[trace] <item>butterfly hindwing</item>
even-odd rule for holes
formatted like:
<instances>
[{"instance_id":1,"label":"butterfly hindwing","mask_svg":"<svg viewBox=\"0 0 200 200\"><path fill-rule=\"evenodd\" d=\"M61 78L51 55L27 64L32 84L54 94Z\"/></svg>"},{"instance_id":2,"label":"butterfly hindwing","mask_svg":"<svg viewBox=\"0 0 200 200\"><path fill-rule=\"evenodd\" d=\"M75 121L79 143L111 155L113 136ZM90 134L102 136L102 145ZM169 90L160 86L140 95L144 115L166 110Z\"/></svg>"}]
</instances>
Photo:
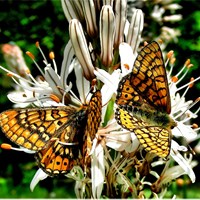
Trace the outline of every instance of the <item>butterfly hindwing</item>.
<instances>
[{"instance_id":1,"label":"butterfly hindwing","mask_svg":"<svg viewBox=\"0 0 200 200\"><path fill-rule=\"evenodd\" d=\"M49 142L48 146L45 148L37 152L35 155L36 160L40 168L42 168L48 175L52 176L60 174L64 174L69 172L73 166L79 163L79 159L81 159L80 148L82 144L81 137L82 132L81 131L76 129L77 127L71 124L69 126L64 129L59 139L55 139L54 141ZM70 136L70 138L67 137Z\"/></svg>"},{"instance_id":2,"label":"butterfly hindwing","mask_svg":"<svg viewBox=\"0 0 200 200\"><path fill-rule=\"evenodd\" d=\"M129 106L124 105L126 106L119 106L116 111L115 115L118 123L124 128L129 130L130 131L135 133L139 141L146 151L153 153L155 153L159 156L164 158L168 156L170 151L171 131L171 130L153 122L153 119L146 120L146 113L141 109L136 107L136 108ZM151 115L147 116L151 118Z\"/></svg>"}]
</instances>

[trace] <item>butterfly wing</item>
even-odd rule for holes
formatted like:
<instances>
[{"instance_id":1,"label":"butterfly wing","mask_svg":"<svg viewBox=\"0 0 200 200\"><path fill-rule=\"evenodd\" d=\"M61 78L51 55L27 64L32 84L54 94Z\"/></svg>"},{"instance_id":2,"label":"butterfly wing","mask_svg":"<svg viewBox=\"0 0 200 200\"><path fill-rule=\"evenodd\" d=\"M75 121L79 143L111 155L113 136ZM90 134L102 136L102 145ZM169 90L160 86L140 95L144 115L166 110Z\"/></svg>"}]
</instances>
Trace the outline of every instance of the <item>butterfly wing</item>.
<instances>
[{"instance_id":1,"label":"butterfly wing","mask_svg":"<svg viewBox=\"0 0 200 200\"><path fill-rule=\"evenodd\" d=\"M36 160L40 168L41 168L50 176L51 176L68 173L72 168L73 166L78 164L81 157L80 148L82 144L82 135L81 137L82 132L77 125L72 121L63 131L58 139L54 141L49 142L47 146L43 149L37 152L35 155Z\"/></svg>"},{"instance_id":2,"label":"butterfly wing","mask_svg":"<svg viewBox=\"0 0 200 200\"><path fill-rule=\"evenodd\" d=\"M123 77L119 83L118 90L117 88L116 104L121 105L136 105L138 106L143 104L147 102L142 98L142 96L138 94L138 93L133 87L131 84L131 80L132 76L130 72L129 74Z\"/></svg>"},{"instance_id":3,"label":"butterfly wing","mask_svg":"<svg viewBox=\"0 0 200 200\"><path fill-rule=\"evenodd\" d=\"M45 147L45 146L49 141L52 137L59 137L58 135L62 131L58 132L61 127L66 127L69 120L73 118L76 109L68 106L63 107L53 108L39 108L41 109L36 108L18 109L8 110L0 114L0 125L2 130L9 139L16 144L25 148L32 150L37 151Z\"/></svg>"},{"instance_id":4,"label":"butterfly wing","mask_svg":"<svg viewBox=\"0 0 200 200\"><path fill-rule=\"evenodd\" d=\"M124 105L126 106L119 106L116 111L115 116L118 123L119 124L124 128L130 131L135 133L139 141L142 145L146 151L153 153L163 158L166 158L169 154L170 150L171 134L171 130L167 128L164 128L161 126L150 123L150 118L148 121L143 116L144 114L142 109L135 107Z\"/></svg>"},{"instance_id":5,"label":"butterfly wing","mask_svg":"<svg viewBox=\"0 0 200 200\"><path fill-rule=\"evenodd\" d=\"M88 106L88 116L86 125L85 129L84 138L83 153L83 154L86 160L92 148L92 142L95 137L96 134L101 121L101 116L102 102L102 98L101 93L98 89L92 96ZM85 160L84 162L86 162Z\"/></svg>"},{"instance_id":6,"label":"butterfly wing","mask_svg":"<svg viewBox=\"0 0 200 200\"><path fill-rule=\"evenodd\" d=\"M165 111L169 114L171 111L171 107L168 83L167 78L164 62L161 50L157 42L152 42L144 47L138 55L134 64L134 66L131 75L130 81L132 86L140 96L144 99L153 107L161 111Z\"/></svg>"},{"instance_id":7,"label":"butterfly wing","mask_svg":"<svg viewBox=\"0 0 200 200\"><path fill-rule=\"evenodd\" d=\"M169 94L168 83L163 59L161 50L157 42L152 42L144 47L138 55L134 64L132 72L127 75L120 80L119 86L117 92L116 103L119 105L124 105L126 104L139 106L140 105L148 105L158 110L163 111L170 113L171 111L170 95Z\"/></svg>"}]
</instances>

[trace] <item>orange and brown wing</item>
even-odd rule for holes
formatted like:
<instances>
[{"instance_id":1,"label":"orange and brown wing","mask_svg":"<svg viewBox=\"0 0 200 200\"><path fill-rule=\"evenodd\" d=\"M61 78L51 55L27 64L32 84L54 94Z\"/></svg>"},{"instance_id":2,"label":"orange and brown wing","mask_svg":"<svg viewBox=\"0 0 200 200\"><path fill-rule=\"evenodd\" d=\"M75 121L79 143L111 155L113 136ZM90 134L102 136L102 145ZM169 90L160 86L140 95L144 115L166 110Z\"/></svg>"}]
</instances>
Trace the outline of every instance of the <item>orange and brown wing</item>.
<instances>
[{"instance_id":1,"label":"orange and brown wing","mask_svg":"<svg viewBox=\"0 0 200 200\"><path fill-rule=\"evenodd\" d=\"M164 63L161 50L157 42L152 42L144 47L138 55L134 64L130 79L130 83L136 92L144 99L153 107L161 111L165 111L169 114L171 111L171 107L169 91L167 77Z\"/></svg>"},{"instance_id":2,"label":"orange and brown wing","mask_svg":"<svg viewBox=\"0 0 200 200\"><path fill-rule=\"evenodd\" d=\"M85 158L86 160L92 148L92 142L95 137L96 134L100 125L101 119L102 100L101 92L98 89L92 96L88 106L88 114L87 119L84 136L83 154Z\"/></svg>"},{"instance_id":3,"label":"orange and brown wing","mask_svg":"<svg viewBox=\"0 0 200 200\"><path fill-rule=\"evenodd\" d=\"M61 174L65 174L69 172L72 168L74 165L78 165L81 158L81 145L83 141L81 141L83 136L81 131L76 128L79 128L76 123L72 122L71 124L64 129L61 135L57 140L49 142L47 147L37 152L35 155L36 160L40 168L50 176L53 176Z\"/></svg>"},{"instance_id":4,"label":"orange and brown wing","mask_svg":"<svg viewBox=\"0 0 200 200\"><path fill-rule=\"evenodd\" d=\"M68 173L72 168L75 165L85 164L92 146L92 142L98 129L101 119L101 108L102 104L100 91L96 91L92 96L90 101L88 105L80 109L74 116L73 120L69 122L67 127L58 129L58 132L62 131L58 139L49 143L47 147L37 152L35 156L37 161L39 165L47 174L51 176Z\"/></svg>"},{"instance_id":5,"label":"orange and brown wing","mask_svg":"<svg viewBox=\"0 0 200 200\"><path fill-rule=\"evenodd\" d=\"M45 147L45 145L49 142L52 137L59 137L61 131L57 131L63 128L61 127L66 127L68 122L73 116L76 111L74 108L66 106L67 107L51 108L43 108L37 109L39 108L18 109L8 110L0 114L0 125L2 130L9 139L16 144L25 148L32 150L37 151Z\"/></svg>"},{"instance_id":6,"label":"orange and brown wing","mask_svg":"<svg viewBox=\"0 0 200 200\"><path fill-rule=\"evenodd\" d=\"M141 94L140 96L133 87L131 81L131 73L129 73L129 74L123 77L119 83L117 91L116 102L117 105L135 105L139 106L147 102L142 98Z\"/></svg>"}]
</instances>

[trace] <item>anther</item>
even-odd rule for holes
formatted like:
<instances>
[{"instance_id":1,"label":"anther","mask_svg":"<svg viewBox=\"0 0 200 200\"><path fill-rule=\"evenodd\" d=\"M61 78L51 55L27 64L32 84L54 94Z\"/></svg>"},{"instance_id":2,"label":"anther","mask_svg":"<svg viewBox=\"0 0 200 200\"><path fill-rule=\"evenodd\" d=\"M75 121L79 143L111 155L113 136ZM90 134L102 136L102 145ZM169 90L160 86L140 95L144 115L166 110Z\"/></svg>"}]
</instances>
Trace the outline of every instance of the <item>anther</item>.
<instances>
[{"instance_id":1,"label":"anther","mask_svg":"<svg viewBox=\"0 0 200 200\"><path fill-rule=\"evenodd\" d=\"M170 60L170 64L174 64L176 60L175 56L174 58L173 56Z\"/></svg>"},{"instance_id":2,"label":"anther","mask_svg":"<svg viewBox=\"0 0 200 200\"><path fill-rule=\"evenodd\" d=\"M195 101L195 102L199 102L200 101L200 97L198 97Z\"/></svg>"},{"instance_id":3,"label":"anther","mask_svg":"<svg viewBox=\"0 0 200 200\"><path fill-rule=\"evenodd\" d=\"M55 60L55 56L54 52L50 52L49 54L49 58L53 60L54 58Z\"/></svg>"},{"instance_id":4,"label":"anther","mask_svg":"<svg viewBox=\"0 0 200 200\"><path fill-rule=\"evenodd\" d=\"M129 65L125 63L126 64L122 64L124 65L125 69L129 70L130 69Z\"/></svg>"},{"instance_id":5,"label":"anther","mask_svg":"<svg viewBox=\"0 0 200 200\"><path fill-rule=\"evenodd\" d=\"M60 101L59 97L54 94L50 94L50 98L54 101L58 103L60 103Z\"/></svg>"},{"instance_id":6,"label":"anther","mask_svg":"<svg viewBox=\"0 0 200 200\"><path fill-rule=\"evenodd\" d=\"M27 51L26 53L33 61L35 58L35 57L31 52Z\"/></svg>"},{"instance_id":7,"label":"anther","mask_svg":"<svg viewBox=\"0 0 200 200\"><path fill-rule=\"evenodd\" d=\"M11 73L7 73L7 76L12 77L13 77L13 74Z\"/></svg>"},{"instance_id":8,"label":"anther","mask_svg":"<svg viewBox=\"0 0 200 200\"><path fill-rule=\"evenodd\" d=\"M173 76L171 79L172 82L176 83L178 81L178 77L177 76Z\"/></svg>"},{"instance_id":9,"label":"anther","mask_svg":"<svg viewBox=\"0 0 200 200\"><path fill-rule=\"evenodd\" d=\"M199 127L198 124L194 123L192 125L193 130L194 129L195 129Z\"/></svg>"},{"instance_id":10,"label":"anther","mask_svg":"<svg viewBox=\"0 0 200 200\"><path fill-rule=\"evenodd\" d=\"M30 74L30 70L28 69L25 70L26 74Z\"/></svg>"},{"instance_id":11,"label":"anther","mask_svg":"<svg viewBox=\"0 0 200 200\"><path fill-rule=\"evenodd\" d=\"M40 46L38 40L35 44L38 49Z\"/></svg>"},{"instance_id":12,"label":"anther","mask_svg":"<svg viewBox=\"0 0 200 200\"><path fill-rule=\"evenodd\" d=\"M184 64L187 68L188 65L190 65L190 59L187 59Z\"/></svg>"},{"instance_id":13,"label":"anther","mask_svg":"<svg viewBox=\"0 0 200 200\"><path fill-rule=\"evenodd\" d=\"M97 85L97 79L92 79L92 81L91 85L93 86Z\"/></svg>"},{"instance_id":14,"label":"anther","mask_svg":"<svg viewBox=\"0 0 200 200\"><path fill-rule=\"evenodd\" d=\"M44 82L45 80L46 79L42 76L38 76L40 80Z\"/></svg>"},{"instance_id":15,"label":"anther","mask_svg":"<svg viewBox=\"0 0 200 200\"><path fill-rule=\"evenodd\" d=\"M172 50L167 53L167 58L170 59L174 53L174 51Z\"/></svg>"},{"instance_id":16,"label":"anther","mask_svg":"<svg viewBox=\"0 0 200 200\"><path fill-rule=\"evenodd\" d=\"M11 150L12 148L12 146L11 145L6 143L2 143L0 146L1 148L7 150Z\"/></svg>"},{"instance_id":17,"label":"anther","mask_svg":"<svg viewBox=\"0 0 200 200\"><path fill-rule=\"evenodd\" d=\"M186 66L188 69L194 66L192 65L194 64L190 64Z\"/></svg>"},{"instance_id":18,"label":"anther","mask_svg":"<svg viewBox=\"0 0 200 200\"><path fill-rule=\"evenodd\" d=\"M193 76L190 80L191 84L189 84L189 88L192 88L194 85L194 80Z\"/></svg>"}]
</instances>

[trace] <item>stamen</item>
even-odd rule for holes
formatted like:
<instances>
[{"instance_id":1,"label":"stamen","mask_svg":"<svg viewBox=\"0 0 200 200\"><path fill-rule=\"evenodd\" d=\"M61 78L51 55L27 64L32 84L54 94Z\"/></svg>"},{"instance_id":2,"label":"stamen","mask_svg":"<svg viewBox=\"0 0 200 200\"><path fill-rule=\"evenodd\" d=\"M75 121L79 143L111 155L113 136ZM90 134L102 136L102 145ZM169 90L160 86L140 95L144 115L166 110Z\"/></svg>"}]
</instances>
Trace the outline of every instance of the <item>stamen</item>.
<instances>
[{"instance_id":1,"label":"stamen","mask_svg":"<svg viewBox=\"0 0 200 200\"><path fill-rule=\"evenodd\" d=\"M178 115L175 117L177 118L185 114L187 115L187 118L184 120L181 121L184 123L187 121L189 121L192 117L186 113L186 112L196 105L200 100L200 97L198 97L195 101L190 104L185 111L182 112ZM197 109L197 111L193 114L197 114L199 111L199 109Z\"/></svg>"},{"instance_id":2,"label":"stamen","mask_svg":"<svg viewBox=\"0 0 200 200\"><path fill-rule=\"evenodd\" d=\"M54 52L50 52L49 55L49 56L52 61L55 57L55 56Z\"/></svg>"},{"instance_id":3,"label":"stamen","mask_svg":"<svg viewBox=\"0 0 200 200\"><path fill-rule=\"evenodd\" d=\"M59 97L54 94L50 94L50 98L57 103L60 103L60 101Z\"/></svg>"},{"instance_id":4,"label":"stamen","mask_svg":"<svg viewBox=\"0 0 200 200\"><path fill-rule=\"evenodd\" d=\"M183 80L187 74L189 70L188 67L187 69L184 73L179 79L177 83L177 84Z\"/></svg>"},{"instance_id":5,"label":"stamen","mask_svg":"<svg viewBox=\"0 0 200 200\"><path fill-rule=\"evenodd\" d=\"M26 69L25 72L27 74L31 74L30 70L28 69Z\"/></svg>"},{"instance_id":6,"label":"stamen","mask_svg":"<svg viewBox=\"0 0 200 200\"><path fill-rule=\"evenodd\" d=\"M167 79L170 79L174 66L174 64L170 64L170 69L168 73L167 74L169 78ZM168 58L165 64L166 67L167 65L169 60Z\"/></svg>"},{"instance_id":7,"label":"stamen","mask_svg":"<svg viewBox=\"0 0 200 200\"><path fill-rule=\"evenodd\" d=\"M27 51L26 53L33 61L35 58L35 57L31 52Z\"/></svg>"},{"instance_id":8,"label":"stamen","mask_svg":"<svg viewBox=\"0 0 200 200\"><path fill-rule=\"evenodd\" d=\"M183 71L185 69L186 65L184 63L184 65L181 70L180 70L176 76L178 77Z\"/></svg>"},{"instance_id":9,"label":"stamen","mask_svg":"<svg viewBox=\"0 0 200 200\"><path fill-rule=\"evenodd\" d=\"M72 101L69 99L71 98L69 94L68 94L70 90L71 92L72 86L71 82L70 81L68 88L66 89L64 89L59 86L56 87L61 91L59 92L63 93L62 98L62 103L65 104L65 100L67 99L67 103L68 102ZM79 102L81 101L79 100L78 100Z\"/></svg>"},{"instance_id":10,"label":"stamen","mask_svg":"<svg viewBox=\"0 0 200 200\"><path fill-rule=\"evenodd\" d=\"M57 66L55 60L55 56L54 52L50 52L49 55L50 59L52 60L55 72L57 75Z\"/></svg>"},{"instance_id":11,"label":"stamen","mask_svg":"<svg viewBox=\"0 0 200 200\"><path fill-rule=\"evenodd\" d=\"M125 63L126 64L122 64L124 65L125 69L129 70L130 69L129 65Z\"/></svg>"},{"instance_id":12,"label":"stamen","mask_svg":"<svg viewBox=\"0 0 200 200\"><path fill-rule=\"evenodd\" d=\"M91 84L93 88L96 84L97 86L97 79L92 79L92 83ZM93 89L92 88L92 90L93 90Z\"/></svg>"},{"instance_id":13,"label":"stamen","mask_svg":"<svg viewBox=\"0 0 200 200\"><path fill-rule=\"evenodd\" d=\"M36 46L39 50L42 55L43 58L46 63L48 63L46 58L41 48L40 47L38 40L36 43Z\"/></svg>"},{"instance_id":14,"label":"stamen","mask_svg":"<svg viewBox=\"0 0 200 200\"><path fill-rule=\"evenodd\" d=\"M176 60L176 58L174 57L170 59L170 64L173 65L174 65L174 64Z\"/></svg>"},{"instance_id":15,"label":"stamen","mask_svg":"<svg viewBox=\"0 0 200 200\"><path fill-rule=\"evenodd\" d=\"M167 58L170 59L171 59L172 55L173 57L174 51L172 50L167 53Z\"/></svg>"},{"instance_id":16,"label":"stamen","mask_svg":"<svg viewBox=\"0 0 200 200\"><path fill-rule=\"evenodd\" d=\"M198 103L200 101L200 97L199 97L194 101ZM200 110L200 106L195 112L194 114L197 114Z\"/></svg>"},{"instance_id":17,"label":"stamen","mask_svg":"<svg viewBox=\"0 0 200 200\"><path fill-rule=\"evenodd\" d=\"M5 74L10 77L13 77L13 74L9 73Z\"/></svg>"},{"instance_id":18,"label":"stamen","mask_svg":"<svg viewBox=\"0 0 200 200\"><path fill-rule=\"evenodd\" d=\"M178 77L177 76L173 76L171 79L172 82L175 83L178 81Z\"/></svg>"},{"instance_id":19,"label":"stamen","mask_svg":"<svg viewBox=\"0 0 200 200\"><path fill-rule=\"evenodd\" d=\"M195 79L184 85L180 87L176 90L176 92L182 89L195 82L199 80L200 79L200 75L199 77Z\"/></svg>"},{"instance_id":20,"label":"stamen","mask_svg":"<svg viewBox=\"0 0 200 200\"><path fill-rule=\"evenodd\" d=\"M35 60L35 58L33 54L31 52L27 51L26 53L32 60L42 75L44 76L44 74L40 67Z\"/></svg>"},{"instance_id":21,"label":"stamen","mask_svg":"<svg viewBox=\"0 0 200 200\"><path fill-rule=\"evenodd\" d=\"M193 129L197 129L199 127L198 124L194 123L193 122L192 127Z\"/></svg>"},{"instance_id":22,"label":"stamen","mask_svg":"<svg viewBox=\"0 0 200 200\"><path fill-rule=\"evenodd\" d=\"M192 81L195 79L193 77L192 79L191 77L190 82L192 82L189 86L188 84L188 86L182 95L181 99L182 98L185 97L187 92L188 92L189 88L193 87L194 83Z\"/></svg>"},{"instance_id":23,"label":"stamen","mask_svg":"<svg viewBox=\"0 0 200 200\"><path fill-rule=\"evenodd\" d=\"M43 76L39 75L38 78L43 82L45 82L45 78Z\"/></svg>"},{"instance_id":24,"label":"stamen","mask_svg":"<svg viewBox=\"0 0 200 200\"><path fill-rule=\"evenodd\" d=\"M193 76L190 80L191 84L189 84L189 88L192 88L194 86L194 82L191 81L195 81L194 80Z\"/></svg>"},{"instance_id":25,"label":"stamen","mask_svg":"<svg viewBox=\"0 0 200 200\"><path fill-rule=\"evenodd\" d=\"M9 150L23 151L25 150L23 149L12 147L13 146L7 143L2 143L0 146L2 149Z\"/></svg>"},{"instance_id":26,"label":"stamen","mask_svg":"<svg viewBox=\"0 0 200 200\"><path fill-rule=\"evenodd\" d=\"M186 66L190 65L190 59L187 59L184 64L184 66L188 67Z\"/></svg>"},{"instance_id":27,"label":"stamen","mask_svg":"<svg viewBox=\"0 0 200 200\"><path fill-rule=\"evenodd\" d=\"M12 146L11 145L6 143L2 143L0 146L1 148L7 150L11 150L12 148Z\"/></svg>"},{"instance_id":28,"label":"stamen","mask_svg":"<svg viewBox=\"0 0 200 200\"><path fill-rule=\"evenodd\" d=\"M28 74L28 75L32 81L36 84L37 84L37 82L33 76L31 75L33 74Z\"/></svg>"}]
</instances>

